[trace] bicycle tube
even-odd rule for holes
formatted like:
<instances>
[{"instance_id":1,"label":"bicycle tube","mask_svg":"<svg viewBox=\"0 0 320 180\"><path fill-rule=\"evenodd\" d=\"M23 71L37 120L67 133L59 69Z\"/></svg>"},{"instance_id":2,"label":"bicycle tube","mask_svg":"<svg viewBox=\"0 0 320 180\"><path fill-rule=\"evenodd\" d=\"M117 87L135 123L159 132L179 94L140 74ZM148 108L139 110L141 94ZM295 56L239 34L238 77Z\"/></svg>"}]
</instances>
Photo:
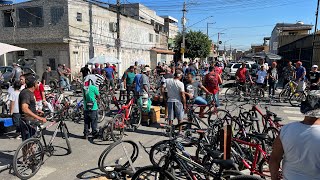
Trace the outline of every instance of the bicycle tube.
<instances>
[{"instance_id":1,"label":"bicycle tube","mask_svg":"<svg viewBox=\"0 0 320 180\"><path fill-rule=\"evenodd\" d=\"M131 180L139 180L143 177L143 180L145 177L143 175L143 172L155 172L159 173L160 176L158 178L154 177L155 178L150 178L149 179L153 179L170 180L176 180L176 178L171 174L167 171L159 167L153 166L147 166L140 169L132 176ZM150 175L152 173L146 173L146 175Z\"/></svg>"},{"instance_id":2,"label":"bicycle tube","mask_svg":"<svg viewBox=\"0 0 320 180\"><path fill-rule=\"evenodd\" d=\"M72 152L72 151L69 139L68 137L69 137L67 128L65 124L63 124L62 127L62 131L65 138L68 149L68 154L71 154Z\"/></svg>"}]
</instances>

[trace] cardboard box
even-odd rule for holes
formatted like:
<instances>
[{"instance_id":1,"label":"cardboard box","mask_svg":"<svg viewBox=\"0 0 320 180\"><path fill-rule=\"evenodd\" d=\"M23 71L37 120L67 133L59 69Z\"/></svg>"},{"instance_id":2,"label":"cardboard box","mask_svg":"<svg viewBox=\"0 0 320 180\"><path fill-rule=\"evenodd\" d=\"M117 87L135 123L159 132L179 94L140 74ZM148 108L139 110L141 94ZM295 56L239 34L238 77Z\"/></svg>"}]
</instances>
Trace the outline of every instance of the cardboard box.
<instances>
[{"instance_id":1,"label":"cardboard box","mask_svg":"<svg viewBox=\"0 0 320 180\"><path fill-rule=\"evenodd\" d=\"M151 116L150 118L152 123L156 123L160 122L160 108L161 110L160 106L152 106L151 109Z\"/></svg>"}]
</instances>

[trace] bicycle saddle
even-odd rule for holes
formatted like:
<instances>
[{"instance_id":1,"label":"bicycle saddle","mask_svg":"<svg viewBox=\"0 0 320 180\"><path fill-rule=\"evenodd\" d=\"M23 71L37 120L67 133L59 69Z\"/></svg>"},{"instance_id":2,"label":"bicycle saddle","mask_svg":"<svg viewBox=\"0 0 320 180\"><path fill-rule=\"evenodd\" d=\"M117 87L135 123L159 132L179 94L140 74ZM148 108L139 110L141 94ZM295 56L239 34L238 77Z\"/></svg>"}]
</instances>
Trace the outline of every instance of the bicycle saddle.
<instances>
[{"instance_id":1,"label":"bicycle saddle","mask_svg":"<svg viewBox=\"0 0 320 180\"><path fill-rule=\"evenodd\" d=\"M274 117L274 121L273 119L274 122L279 122L283 120L281 117Z\"/></svg>"},{"instance_id":2,"label":"bicycle saddle","mask_svg":"<svg viewBox=\"0 0 320 180\"><path fill-rule=\"evenodd\" d=\"M247 134L248 136L258 138L256 139L264 140L268 139L268 134L264 133L256 133L254 134Z\"/></svg>"},{"instance_id":3,"label":"bicycle saddle","mask_svg":"<svg viewBox=\"0 0 320 180\"><path fill-rule=\"evenodd\" d=\"M232 161L234 160L227 159L229 160L218 159L214 159L213 162L220 165L222 168L223 169L230 169L237 168L234 162Z\"/></svg>"},{"instance_id":4,"label":"bicycle saddle","mask_svg":"<svg viewBox=\"0 0 320 180\"><path fill-rule=\"evenodd\" d=\"M208 151L208 152L212 158L217 159L219 159L223 157L223 153L219 151L212 150ZM208 146L208 147L209 148L211 145Z\"/></svg>"}]
</instances>

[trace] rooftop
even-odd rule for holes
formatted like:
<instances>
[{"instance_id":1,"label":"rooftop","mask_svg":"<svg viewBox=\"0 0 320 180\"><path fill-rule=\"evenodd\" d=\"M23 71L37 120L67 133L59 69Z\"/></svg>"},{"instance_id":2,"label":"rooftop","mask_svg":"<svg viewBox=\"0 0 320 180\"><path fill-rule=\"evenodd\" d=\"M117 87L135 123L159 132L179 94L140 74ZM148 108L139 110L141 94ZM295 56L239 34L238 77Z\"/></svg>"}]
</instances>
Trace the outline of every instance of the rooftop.
<instances>
[{"instance_id":1,"label":"rooftop","mask_svg":"<svg viewBox=\"0 0 320 180\"><path fill-rule=\"evenodd\" d=\"M275 27L276 29L283 30L311 30L313 26L314 25L304 24L303 22L299 21L296 23L277 23Z\"/></svg>"}]
</instances>

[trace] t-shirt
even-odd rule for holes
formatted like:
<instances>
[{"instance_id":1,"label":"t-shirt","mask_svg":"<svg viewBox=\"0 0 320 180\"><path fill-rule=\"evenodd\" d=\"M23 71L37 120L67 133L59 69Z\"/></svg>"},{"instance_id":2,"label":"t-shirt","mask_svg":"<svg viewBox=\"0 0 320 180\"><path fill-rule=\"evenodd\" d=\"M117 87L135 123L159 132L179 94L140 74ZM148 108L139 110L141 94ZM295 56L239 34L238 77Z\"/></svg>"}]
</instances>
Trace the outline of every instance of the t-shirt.
<instances>
[{"instance_id":1,"label":"t-shirt","mask_svg":"<svg viewBox=\"0 0 320 180\"><path fill-rule=\"evenodd\" d=\"M222 68L215 66L215 71L220 75L221 75L223 71L222 72Z\"/></svg>"},{"instance_id":2,"label":"t-shirt","mask_svg":"<svg viewBox=\"0 0 320 180\"><path fill-rule=\"evenodd\" d=\"M293 77L293 76L295 72L295 67L291 65L292 66L287 66L283 68L283 75L286 80L287 80L291 79L292 81Z\"/></svg>"},{"instance_id":3,"label":"t-shirt","mask_svg":"<svg viewBox=\"0 0 320 180\"><path fill-rule=\"evenodd\" d=\"M185 92L184 85L180 80L176 79L175 79L169 78L171 79L165 79L164 81L164 85L167 89L168 93L168 102L181 102L181 92Z\"/></svg>"},{"instance_id":4,"label":"t-shirt","mask_svg":"<svg viewBox=\"0 0 320 180\"><path fill-rule=\"evenodd\" d=\"M301 78L301 81L305 80L305 76L302 77L302 76L306 71L304 67L300 66L299 68L296 68L296 79L299 80L297 79Z\"/></svg>"},{"instance_id":5,"label":"t-shirt","mask_svg":"<svg viewBox=\"0 0 320 180\"><path fill-rule=\"evenodd\" d=\"M319 149L320 145L320 125L307 125L300 122L295 122L286 125L281 128L280 137L282 144L284 152L283 162L283 175L285 180L320 180L320 153Z\"/></svg>"},{"instance_id":6,"label":"t-shirt","mask_svg":"<svg viewBox=\"0 0 320 180\"><path fill-rule=\"evenodd\" d=\"M319 80L320 76L320 72L316 71L318 72L314 72L312 70L309 74L309 79L310 83L317 83Z\"/></svg>"},{"instance_id":7,"label":"t-shirt","mask_svg":"<svg viewBox=\"0 0 320 180\"><path fill-rule=\"evenodd\" d=\"M12 75L13 73L13 79L15 80L19 80L19 79L22 74L22 69L19 67L15 67L17 68L13 68Z\"/></svg>"},{"instance_id":8,"label":"t-shirt","mask_svg":"<svg viewBox=\"0 0 320 180\"><path fill-rule=\"evenodd\" d=\"M14 113L19 113L19 97L20 91L15 91L11 93L9 97L9 100L14 102L13 114Z\"/></svg>"},{"instance_id":9,"label":"t-shirt","mask_svg":"<svg viewBox=\"0 0 320 180\"><path fill-rule=\"evenodd\" d=\"M245 68L240 68L239 70L238 68L237 77L239 78L239 82L245 82L246 81L247 69Z\"/></svg>"},{"instance_id":10,"label":"t-shirt","mask_svg":"<svg viewBox=\"0 0 320 180\"><path fill-rule=\"evenodd\" d=\"M185 74L192 73L190 74L196 75L196 68L194 66L190 66L185 70Z\"/></svg>"},{"instance_id":11,"label":"t-shirt","mask_svg":"<svg viewBox=\"0 0 320 180\"><path fill-rule=\"evenodd\" d=\"M81 72L83 77L87 76L89 74L90 70L88 67L84 67L82 68L81 68L80 72Z\"/></svg>"},{"instance_id":12,"label":"t-shirt","mask_svg":"<svg viewBox=\"0 0 320 180\"><path fill-rule=\"evenodd\" d=\"M149 92L150 88L149 77L147 75L143 74L142 75L140 81L141 81L140 84L140 91L145 94ZM143 86L146 85L147 85L147 91L145 90Z\"/></svg>"},{"instance_id":13,"label":"t-shirt","mask_svg":"<svg viewBox=\"0 0 320 180\"><path fill-rule=\"evenodd\" d=\"M42 83L39 84L39 89L35 89L34 91L34 95L36 99L36 101L42 101L43 100L42 97L41 93L44 92L44 87Z\"/></svg>"},{"instance_id":14,"label":"t-shirt","mask_svg":"<svg viewBox=\"0 0 320 180\"><path fill-rule=\"evenodd\" d=\"M268 71L268 75L269 73L271 77L272 76L274 78L276 79L272 79L270 76L269 81L273 81L277 80L277 69L275 68L270 68Z\"/></svg>"},{"instance_id":15,"label":"t-shirt","mask_svg":"<svg viewBox=\"0 0 320 180\"><path fill-rule=\"evenodd\" d=\"M135 75L136 74L132 72L128 72L124 74L124 78L126 79L126 84L128 85L132 85L134 81Z\"/></svg>"},{"instance_id":16,"label":"t-shirt","mask_svg":"<svg viewBox=\"0 0 320 180\"><path fill-rule=\"evenodd\" d=\"M50 74L46 71L45 71L42 76L42 82L45 81L45 85L48 85L49 83L49 75L47 74Z\"/></svg>"},{"instance_id":17,"label":"t-shirt","mask_svg":"<svg viewBox=\"0 0 320 180\"><path fill-rule=\"evenodd\" d=\"M86 98L83 98L84 104L84 110L87 110L86 104L88 101L92 101L94 104L92 108L92 110L98 110L98 106L97 102L96 97L97 96L99 95L99 91L97 87L93 85L89 85L88 89L86 90L84 90L84 94L82 95Z\"/></svg>"},{"instance_id":18,"label":"t-shirt","mask_svg":"<svg viewBox=\"0 0 320 180\"><path fill-rule=\"evenodd\" d=\"M257 78L256 83L264 83L265 79L267 75L267 73L268 72L259 70L257 73Z\"/></svg>"},{"instance_id":19,"label":"t-shirt","mask_svg":"<svg viewBox=\"0 0 320 180\"><path fill-rule=\"evenodd\" d=\"M106 75L107 79L110 79L108 80L113 79L113 73L114 71L112 67L109 67L104 69L106 71Z\"/></svg>"},{"instance_id":20,"label":"t-shirt","mask_svg":"<svg viewBox=\"0 0 320 180\"><path fill-rule=\"evenodd\" d=\"M96 68L92 69L92 74L101 74L101 69L99 68Z\"/></svg>"},{"instance_id":21,"label":"t-shirt","mask_svg":"<svg viewBox=\"0 0 320 180\"><path fill-rule=\"evenodd\" d=\"M174 75L171 73L167 73L163 76L165 79L174 78Z\"/></svg>"},{"instance_id":22,"label":"t-shirt","mask_svg":"<svg viewBox=\"0 0 320 180\"><path fill-rule=\"evenodd\" d=\"M21 115L21 118L25 120L34 120L33 118L25 114L22 110L22 104L28 104L29 108L32 112L36 114L36 101L34 95L35 94L28 89L25 89L21 91L19 95L19 111Z\"/></svg>"},{"instance_id":23,"label":"t-shirt","mask_svg":"<svg viewBox=\"0 0 320 180\"><path fill-rule=\"evenodd\" d=\"M194 81L194 82L187 84L185 88L187 93L189 93L193 95L193 99L194 98L198 96L198 89L202 87L202 84L199 82L198 81Z\"/></svg>"},{"instance_id":24,"label":"t-shirt","mask_svg":"<svg viewBox=\"0 0 320 180\"><path fill-rule=\"evenodd\" d=\"M61 77L59 76L65 77L63 68L58 67L57 70L59 77Z\"/></svg>"},{"instance_id":25,"label":"t-shirt","mask_svg":"<svg viewBox=\"0 0 320 180\"><path fill-rule=\"evenodd\" d=\"M136 94L138 92L140 92L140 86L141 88L140 82L141 84L140 80L142 76L142 74L136 74L135 79L134 77L135 89Z\"/></svg>"}]
</instances>

